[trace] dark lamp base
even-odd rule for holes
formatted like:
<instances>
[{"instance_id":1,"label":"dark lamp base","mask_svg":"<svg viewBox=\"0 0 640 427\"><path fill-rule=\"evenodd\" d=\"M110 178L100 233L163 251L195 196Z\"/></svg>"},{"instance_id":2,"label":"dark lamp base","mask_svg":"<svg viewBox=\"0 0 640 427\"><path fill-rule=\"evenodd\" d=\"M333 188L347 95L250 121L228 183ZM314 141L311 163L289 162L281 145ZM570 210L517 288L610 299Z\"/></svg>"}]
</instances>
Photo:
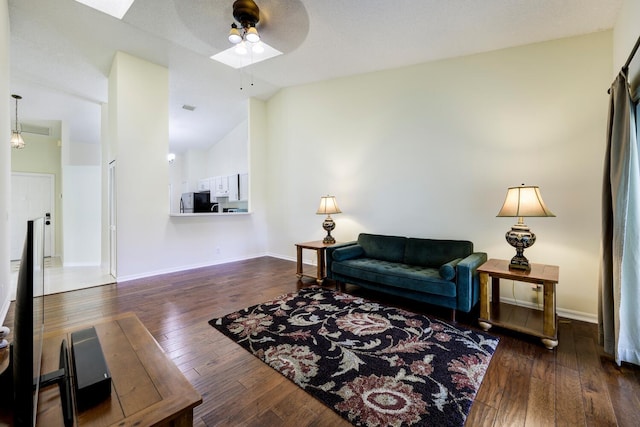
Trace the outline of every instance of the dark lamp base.
<instances>
[{"instance_id":1,"label":"dark lamp base","mask_svg":"<svg viewBox=\"0 0 640 427\"><path fill-rule=\"evenodd\" d=\"M534 233L532 233L527 225L519 221L519 223L513 226L505 235L506 241L516 249L516 255L511 260L508 268L512 270L529 271L531 270L528 259L524 255L524 249L531 247L536 242L536 237Z\"/></svg>"},{"instance_id":2,"label":"dark lamp base","mask_svg":"<svg viewBox=\"0 0 640 427\"><path fill-rule=\"evenodd\" d=\"M335 224L333 220L329 215L323 222L323 229L327 232L327 236L323 239L323 243L328 244L332 244L336 242L333 236L331 236L331 231L335 228Z\"/></svg>"},{"instance_id":3,"label":"dark lamp base","mask_svg":"<svg viewBox=\"0 0 640 427\"><path fill-rule=\"evenodd\" d=\"M512 259L509 265L509 269L512 270L530 271L531 269L530 265L528 261L524 256L520 256L516 255Z\"/></svg>"}]
</instances>

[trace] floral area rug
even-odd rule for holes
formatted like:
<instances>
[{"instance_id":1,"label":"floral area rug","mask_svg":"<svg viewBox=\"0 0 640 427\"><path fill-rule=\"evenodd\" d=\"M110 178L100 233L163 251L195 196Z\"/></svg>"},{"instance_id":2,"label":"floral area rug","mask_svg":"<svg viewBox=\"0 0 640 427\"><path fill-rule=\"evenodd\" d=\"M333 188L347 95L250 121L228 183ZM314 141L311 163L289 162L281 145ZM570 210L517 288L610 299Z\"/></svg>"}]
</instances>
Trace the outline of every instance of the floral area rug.
<instances>
[{"instance_id":1,"label":"floral area rug","mask_svg":"<svg viewBox=\"0 0 640 427\"><path fill-rule=\"evenodd\" d=\"M498 342L498 338L486 333L463 328L435 318L389 307L346 294L318 288L307 288L212 320L210 324L355 425L364 426L463 426Z\"/></svg>"}]
</instances>

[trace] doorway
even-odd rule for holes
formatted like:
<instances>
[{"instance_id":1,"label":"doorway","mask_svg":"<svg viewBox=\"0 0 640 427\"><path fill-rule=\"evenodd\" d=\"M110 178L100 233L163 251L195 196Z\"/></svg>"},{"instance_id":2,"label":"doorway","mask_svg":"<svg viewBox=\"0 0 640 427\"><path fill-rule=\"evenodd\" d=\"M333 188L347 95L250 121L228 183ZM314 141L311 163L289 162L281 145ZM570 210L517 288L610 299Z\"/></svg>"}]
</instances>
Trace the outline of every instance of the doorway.
<instances>
[{"instance_id":1,"label":"doorway","mask_svg":"<svg viewBox=\"0 0 640 427\"><path fill-rule=\"evenodd\" d=\"M26 230L27 220L45 216L45 244L44 249L45 257L55 256L55 200L54 196L55 190L55 176L51 174L12 172L11 179L12 197L10 215L11 234L10 241L10 260L17 260L21 258Z\"/></svg>"}]
</instances>

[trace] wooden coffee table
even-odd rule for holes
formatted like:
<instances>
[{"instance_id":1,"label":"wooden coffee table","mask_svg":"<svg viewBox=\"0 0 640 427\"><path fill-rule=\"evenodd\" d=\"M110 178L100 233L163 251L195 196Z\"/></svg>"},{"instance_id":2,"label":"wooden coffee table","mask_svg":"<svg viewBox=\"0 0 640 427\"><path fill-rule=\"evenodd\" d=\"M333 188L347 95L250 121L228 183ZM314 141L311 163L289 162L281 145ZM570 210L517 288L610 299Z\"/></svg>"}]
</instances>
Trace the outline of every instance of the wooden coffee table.
<instances>
[{"instance_id":1,"label":"wooden coffee table","mask_svg":"<svg viewBox=\"0 0 640 427\"><path fill-rule=\"evenodd\" d=\"M94 325L112 378L112 390L110 398L91 408L76 414L75 426L144 426L157 425L182 427L193 425L193 408L202 402L202 398L172 361L165 354L157 342L133 312L103 319L88 325L45 333L43 348L43 373L57 370L61 340L66 338L70 344L70 333ZM58 387L52 386L40 391L37 420L37 426L63 426L63 421Z\"/></svg>"}]
</instances>

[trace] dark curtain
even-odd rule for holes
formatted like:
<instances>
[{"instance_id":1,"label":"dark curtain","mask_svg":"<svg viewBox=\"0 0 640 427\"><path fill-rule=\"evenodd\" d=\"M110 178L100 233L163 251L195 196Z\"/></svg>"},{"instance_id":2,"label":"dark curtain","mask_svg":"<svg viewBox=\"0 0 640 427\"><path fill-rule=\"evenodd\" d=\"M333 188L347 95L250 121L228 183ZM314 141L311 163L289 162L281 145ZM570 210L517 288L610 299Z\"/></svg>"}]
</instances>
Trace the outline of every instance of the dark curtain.
<instances>
[{"instance_id":1,"label":"dark curtain","mask_svg":"<svg viewBox=\"0 0 640 427\"><path fill-rule=\"evenodd\" d=\"M599 334L600 342L606 352L614 356L618 364L625 361L640 365L640 317L638 309L640 305L640 176L635 108L632 100L625 70L622 70L614 82L610 91L609 119L604 170L602 208L602 253L599 289Z\"/></svg>"}]
</instances>

